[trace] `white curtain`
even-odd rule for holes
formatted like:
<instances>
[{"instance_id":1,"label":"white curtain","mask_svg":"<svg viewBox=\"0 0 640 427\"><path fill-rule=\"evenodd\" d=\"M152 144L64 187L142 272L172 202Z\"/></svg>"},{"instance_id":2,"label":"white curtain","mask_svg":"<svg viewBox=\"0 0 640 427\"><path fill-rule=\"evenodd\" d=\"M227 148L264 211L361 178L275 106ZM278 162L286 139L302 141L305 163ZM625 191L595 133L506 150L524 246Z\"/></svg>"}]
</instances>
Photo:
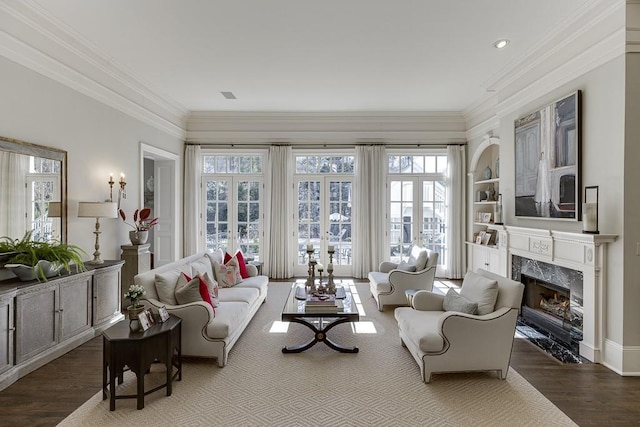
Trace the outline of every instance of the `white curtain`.
<instances>
[{"instance_id":1,"label":"white curtain","mask_svg":"<svg viewBox=\"0 0 640 427\"><path fill-rule=\"evenodd\" d=\"M293 221L287 216L291 214L293 193L293 173L292 148L288 146L271 146L268 155L268 190L266 208L268 222L265 226L265 247L266 251L265 260L265 272L270 278L279 279L290 278L293 274L293 260L296 254L291 251L290 242L293 229Z\"/></svg>"},{"instance_id":2,"label":"white curtain","mask_svg":"<svg viewBox=\"0 0 640 427\"><path fill-rule=\"evenodd\" d=\"M200 205L201 191L200 187L202 168L201 146L197 145L186 145L185 149L184 174L184 204L183 208L184 226L184 247L183 245L184 256L188 256L196 253L202 249L200 242L199 231L201 203Z\"/></svg>"},{"instance_id":3,"label":"white curtain","mask_svg":"<svg viewBox=\"0 0 640 427\"><path fill-rule=\"evenodd\" d=\"M25 208L26 210L28 200L26 188L26 177L29 170L29 157L21 154L0 151L0 184L3 188L0 192L0 236L7 236L15 239L24 237L25 231L32 228L27 226L26 215Z\"/></svg>"},{"instance_id":4,"label":"white curtain","mask_svg":"<svg viewBox=\"0 0 640 427\"><path fill-rule=\"evenodd\" d=\"M464 239L465 241L466 193L465 176L466 162L465 153L466 147L457 145L449 145L447 150L448 162L448 192L449 204L447 214L447 226L446 239L448 252L448 256L445 262L446 276L451 279L460 279L464 277L465 271L465 250Z\"/></svg>"},{"instance_id":5,"label":"white curtain","mask_svg":"<svg viewBox=\"0 0 640 427\"><path fill-rule=\"evenodd\" d=\"M384 248L386 247L385 234L386 225L384 216L386 200L385 188L387 165L384 146L356 146L356 166L354 188L354 226L355 232L352 236L353 252L353 275L357 278L366 278L369 272L376 270L380 262L384 260Z\"/></svg>"}]
</instances>

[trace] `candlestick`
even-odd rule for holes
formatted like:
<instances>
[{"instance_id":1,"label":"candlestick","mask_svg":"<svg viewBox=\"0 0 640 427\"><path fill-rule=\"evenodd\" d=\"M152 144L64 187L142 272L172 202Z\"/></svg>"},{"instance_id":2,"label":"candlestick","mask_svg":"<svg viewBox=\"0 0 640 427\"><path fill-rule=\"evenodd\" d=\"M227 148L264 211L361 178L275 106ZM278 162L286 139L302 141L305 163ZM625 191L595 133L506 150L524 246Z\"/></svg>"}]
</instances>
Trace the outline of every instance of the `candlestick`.
<instances>
[{"instance_id":1,"label":"candlestick","mask_svg":"<svg viewBox=\"0 0 640 427\"><path fill-rule=\"evenodd\" d=\"M313 244L307 244L307 252L313 252L314 250Z\"/></svg>"},{"instance_id":2,"label":"candlestick","mask_svg":"<svg viewBox=\"0 0 640 427\"><path fill-rule=\"evenodd\" d=\"M335 248L334 245L329 245L328 248L328 253L330 254L335 252Z\"/></svg>"}]
</instances>

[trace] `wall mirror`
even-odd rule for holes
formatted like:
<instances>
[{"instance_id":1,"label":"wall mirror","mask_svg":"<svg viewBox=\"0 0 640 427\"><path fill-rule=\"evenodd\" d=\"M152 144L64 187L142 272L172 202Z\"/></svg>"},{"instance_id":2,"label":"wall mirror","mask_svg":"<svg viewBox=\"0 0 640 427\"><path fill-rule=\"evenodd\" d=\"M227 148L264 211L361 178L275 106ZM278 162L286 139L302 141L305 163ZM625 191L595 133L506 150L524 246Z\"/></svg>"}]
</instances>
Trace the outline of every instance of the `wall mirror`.
<instances>
[{"instance_id":1,"label":"wall mirror","mask_svg":"<svg viewBox=\"0 0 640 427\"><path fill-rule=\"evenodd\" d=\"M66 186L67 166L67 151L57 149L8 138L0 137L0 238L5 236L15 239L23 238L26 231L32 230L32 240L41 241L56 241L67 242L67 190Z\"/></svg>"}]
</instances>

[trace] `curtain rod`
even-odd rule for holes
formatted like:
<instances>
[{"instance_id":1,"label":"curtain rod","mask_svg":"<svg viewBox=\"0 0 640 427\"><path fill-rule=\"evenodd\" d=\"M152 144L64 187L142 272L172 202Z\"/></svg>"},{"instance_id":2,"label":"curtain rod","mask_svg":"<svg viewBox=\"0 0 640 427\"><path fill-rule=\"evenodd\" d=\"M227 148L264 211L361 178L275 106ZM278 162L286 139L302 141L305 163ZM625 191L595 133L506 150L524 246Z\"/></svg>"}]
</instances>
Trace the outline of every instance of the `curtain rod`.
<instances>
[{"instance_id":1,"label":"curtain rod","mask_svg":"<svg viewBox=\"0 0 640 427\"><path fill-rule=\"evenodd\" d=\"M247 144L243 143L233 144L201 143L185 141L185 145L198 145L202 147L213 148L247 148L251 149L262 148L267 148L271 146L290 146L296 149L339 148L354 148L358 146L383 146L386 148L445 148L448 146L466 146L466 143L454 143L432 144L395 144L373 143L341 144L337 143L300 144L279 143L257 144Z\"/></svg>"}]
</instances>

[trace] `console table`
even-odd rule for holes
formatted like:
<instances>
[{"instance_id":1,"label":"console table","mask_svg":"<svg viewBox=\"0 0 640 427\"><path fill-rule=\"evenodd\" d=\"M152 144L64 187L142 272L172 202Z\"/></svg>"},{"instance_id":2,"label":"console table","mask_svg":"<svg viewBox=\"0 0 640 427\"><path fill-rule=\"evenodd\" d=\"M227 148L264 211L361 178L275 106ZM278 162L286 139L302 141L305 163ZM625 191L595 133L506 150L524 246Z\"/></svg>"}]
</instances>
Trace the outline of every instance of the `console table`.
<instances>
[{"instance_id":1,"label":"console table","mask_svg":"<svg viewBox=\"0 0 640 427\"><path fill-rule=\"evenodd\" d=\"M115 399L137 398L137 410L144 409L144 396L163 388L167 389L166 395L170 396L172 392L172 382L175 378L182 379L181 351L181 319L172 315L165 323L157 323L145 331L131 331L128 321L122 321L103 332L103 400L107 399L107 390L109 391L110 403L110 411L115 411ZM145 392L144 387L144 376L149 370L152 363L158 361L164 363L166 370L166 383ZM118 383L122 385L125 366L135 373L137 378L137 392L133 395L116 395L116 376L118 379ZM173 375L173 367L178 369Z\"/></svg>"}]
</instances>

